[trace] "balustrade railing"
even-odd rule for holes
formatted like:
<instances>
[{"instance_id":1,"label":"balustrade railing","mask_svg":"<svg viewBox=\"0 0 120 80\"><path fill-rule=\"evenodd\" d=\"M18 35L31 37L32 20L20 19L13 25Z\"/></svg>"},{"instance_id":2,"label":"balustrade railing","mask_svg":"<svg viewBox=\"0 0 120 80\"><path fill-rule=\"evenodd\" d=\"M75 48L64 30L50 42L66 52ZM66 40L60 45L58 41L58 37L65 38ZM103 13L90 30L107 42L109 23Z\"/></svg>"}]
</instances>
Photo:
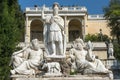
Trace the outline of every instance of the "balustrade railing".
<instances>
[{"instance_id":1,"label":"balustrade railing","mask_svg":"<svg viewBox=\"0 0 120 80\"><path fill-rule=\"evenodd\" d=\"M88 15L88 19L105 19L104 15Z\"/></svg>"},{"instance_id":2,"label":"balustrade railing","mask_svg":"<svg viewBox=\"0 0 120 80\"><path fill-rule=\"evenodd\" d=\"M60 7L60 11L87 11L86 7L82 7L78 6L79 7ZM26 11L25 9L26 13L28 11L41 11L43 8L43 7L26 7ZM44 7L44 9L46 11L52 11L52 7Z\"/></svg>"},{"instance_id":3,"label":"balustrade railing","mask_svg":"<svg viewBox=\"0 0 120 80\"><path fill-rule=\"evenodd\" d=\"M120 69L120 62L118 60L114 59L104 59L106 60L101 60L105 66L109 69Z\"/></svg>"}]
</instances>

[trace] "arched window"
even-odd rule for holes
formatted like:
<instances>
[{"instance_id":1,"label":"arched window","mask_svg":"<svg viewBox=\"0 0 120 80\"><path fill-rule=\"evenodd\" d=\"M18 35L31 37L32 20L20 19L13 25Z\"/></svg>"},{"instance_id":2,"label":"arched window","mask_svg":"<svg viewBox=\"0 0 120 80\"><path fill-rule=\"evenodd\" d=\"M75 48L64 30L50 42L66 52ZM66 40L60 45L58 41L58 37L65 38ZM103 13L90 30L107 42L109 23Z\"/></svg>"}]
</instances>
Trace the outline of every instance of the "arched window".
<instances>
[{"instance_id":1,"label":"arched window","mask_svg":"<svg viewBox=\"0 0 120 80\"><path fill-rule=\"evenodd\" d=\"M37 38L41 43L43 40L43 22L40 20L36 19L32 21L31 24L31 30L30 28L31 32L30 30L31 37L31 40Z\"/></svg>"},{"instance_id":2,"label":"arched window","mask_svg":"<svg viewBox=\"0 0 120 80\"><path fill-rule=\"evenodd\" d=\"M82 39L82 26L80 21L76 19L72 19L69 23L69 42L71 42L75 40L76 38L81 37Z\"/></svg>"}]
</instances>

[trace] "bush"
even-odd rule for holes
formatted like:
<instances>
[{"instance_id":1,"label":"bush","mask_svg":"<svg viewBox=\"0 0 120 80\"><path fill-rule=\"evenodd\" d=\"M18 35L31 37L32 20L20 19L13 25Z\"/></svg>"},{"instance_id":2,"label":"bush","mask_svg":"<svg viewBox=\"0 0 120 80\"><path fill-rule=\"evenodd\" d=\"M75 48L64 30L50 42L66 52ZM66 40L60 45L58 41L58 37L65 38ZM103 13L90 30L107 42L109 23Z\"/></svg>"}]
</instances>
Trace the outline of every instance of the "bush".
<instances>
[{"instance_id":1,"label":"bush","mask_svg":"<svg viewBox=\"0 0 120 80\"><path fill-rule=\"evenodd\" d=\"M90 41L95 42L99 42L108 41L110 39L107 35L103 34L102 36L99 34L88 34L87 36L86 34L85 40L86 42L90 40Z\"/></svg>"},{"instance_id":2,"label":"bush","mask_svg":"<svg viewBox=\"0 0 120 80\"><path fill-rule=\"evenodd\" d=\"M93 41L97 41L97 36L94 34L88 34L87 36L86 34L85 41L90 41L88 40Z\"/></svg>"}]
</instances>

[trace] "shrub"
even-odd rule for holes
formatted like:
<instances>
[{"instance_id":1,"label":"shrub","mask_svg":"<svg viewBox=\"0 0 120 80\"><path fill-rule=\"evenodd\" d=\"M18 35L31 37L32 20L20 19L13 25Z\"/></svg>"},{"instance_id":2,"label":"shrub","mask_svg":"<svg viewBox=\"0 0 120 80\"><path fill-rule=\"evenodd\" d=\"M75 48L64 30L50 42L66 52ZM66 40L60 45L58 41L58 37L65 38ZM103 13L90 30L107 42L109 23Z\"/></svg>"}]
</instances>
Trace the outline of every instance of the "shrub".
<instances>
[{"instance_id":1,"label":"shrub","mask_svg":"<svg viewBox=\"0 0 120 80\"><path fill-rule=\"evenodd\" d=\"M99 34L87 34L85 38L85 40L86 42L90 40L90 41L95 42L99 42L108 41L110 39L107 35L103 34L102 36Z\"/></svg>"}]
</instances>

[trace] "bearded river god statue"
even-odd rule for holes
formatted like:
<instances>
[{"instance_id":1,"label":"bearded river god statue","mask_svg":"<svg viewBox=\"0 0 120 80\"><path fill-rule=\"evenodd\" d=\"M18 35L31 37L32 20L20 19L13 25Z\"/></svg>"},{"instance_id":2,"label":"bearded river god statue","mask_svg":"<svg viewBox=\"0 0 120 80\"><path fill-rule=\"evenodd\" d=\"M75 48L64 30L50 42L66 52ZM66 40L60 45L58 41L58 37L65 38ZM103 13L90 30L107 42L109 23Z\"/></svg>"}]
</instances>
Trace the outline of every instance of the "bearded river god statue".
<instances>
[{"instance_id":1,"label":"bearded river god statue","mask_svg":"<svg viewBox=\"0 0 120 80\"><path fill-rule=\"evenodd\" d=\"M10 74L26 74L24 75L31 74L29 75L35 74L35 70L37 70L38 66L39 66L43 59L43 52L41 48L40 50L39 44L37 39L34 39L33 41L32 39L31 46L20 51L19 50L19 54L17 51L15 55L15 52L12 57L13 61L14 69L9 71L12 73ZM24 56L24 54L27 54L27 56ZM23 58L26 57L26 59Z\"/></svg>"}]
</instances>

